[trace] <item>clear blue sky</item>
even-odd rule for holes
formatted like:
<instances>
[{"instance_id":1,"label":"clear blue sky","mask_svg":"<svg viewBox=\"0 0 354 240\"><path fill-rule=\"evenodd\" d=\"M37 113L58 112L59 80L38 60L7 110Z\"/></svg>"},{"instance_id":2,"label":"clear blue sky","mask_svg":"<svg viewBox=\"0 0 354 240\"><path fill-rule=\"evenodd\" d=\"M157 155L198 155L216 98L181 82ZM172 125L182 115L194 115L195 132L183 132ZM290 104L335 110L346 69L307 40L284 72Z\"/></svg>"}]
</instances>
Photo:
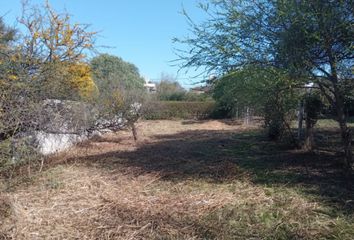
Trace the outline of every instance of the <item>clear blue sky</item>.
<instances>
[{"instance_id":1,"label":"clear blue sky","mask_svg":"<svg viewBox=\"0 0 354 240\"><path fill-rule=\"evenodd\" d=\"M185 18L180 13L183 6L194 20L199 21L205 18L201 10L197 8L198 0L85 0L50 0L50 3L56 10L61 11L65 10L73 15L73 21L83 23L92 24L91 29L101 33L96 44L112 47L110 48L101 48L100 51L119 56L125 60L134 64L139 68L141 75L146 76L154 80L159 79L162 72L177 76L178 80L184 87L189 88L191 83L198 81L202 78L188 80L189 76L194 76L198 73L191 69L186 75L184 70L177 75L178 67L173 67L170 61L176 59L176 55L173 52L173 48L177 46L172 43L172 37L181 37L189 35L188 26ZM0 0L0 15L4 16L5 21L12 26L16 26L16 19L21 13L21 0ZM31 4L42 4L45 0L32 0Z\"/></svg>"}]
</instances>

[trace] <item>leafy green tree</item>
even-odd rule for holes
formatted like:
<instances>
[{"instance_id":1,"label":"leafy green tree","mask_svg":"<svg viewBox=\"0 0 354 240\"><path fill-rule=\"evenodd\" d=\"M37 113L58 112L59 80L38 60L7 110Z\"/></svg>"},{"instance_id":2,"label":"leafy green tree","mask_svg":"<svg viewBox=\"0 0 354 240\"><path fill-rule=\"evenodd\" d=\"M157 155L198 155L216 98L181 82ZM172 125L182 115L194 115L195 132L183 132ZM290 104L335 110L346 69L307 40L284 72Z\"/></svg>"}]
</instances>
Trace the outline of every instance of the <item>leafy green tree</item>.
<instances>
[{"instance_id":1,"label":"leafy green tree","mask_svg":"<svg viewBox=\"0 0 354 240\"><path fill-rule=\"evenodd\" d=\"M15 80L16 76L13 70L13 67L11 63L11 58L12 50L11 45L14 39L15 35L15 30L8 27L4 22L2 18L0 18L0 141L6 138L11 132L13 120L10 115L14 116L10 112L12 108L12 98L9 90L11 89L11 81Z\"/></svg>"},{"instance_id":2,"label":"leafy green tree","mask_svg":"<svg viewBox=\"0 0 354 240\"><path fill-rule=\"evenodd\" d=\"M90 64L92 71L94 80L99 90L102 95L106 94L110 95L112 91L119 89L138 89L142 90L144 87L144 79L140 76L138 68L133 64L126 62L122 59L116 56L111 55L107 54L102 54L90 60Z\"/></svg>"},{"instance_id":3,"label":"leafy green tree","mask_svg":"<svg viewBox=\"0 0 354 240\"><path fill-rule=\"evenodd\" d=\"M98 88L99 96L96 101L101 112L101 117L109 120L106 127L115 130L121 127L120 123L116 124L116 120L124 118L128 127L131 127L134 138L137 141L137 131L134 123L138 120L141 114L143 105L145 102L145 95L146 91L144 87L144 79L140 76L138 68L134 65L125 61L118 57L107 54L102 54L90 60L90 65L92 70L93 78Z\"/></svg>"},{"instance_id":4,"label":"leafy green tree","mask_svg":"<svg viewBox=\"0 0 354 240\"><path fill-rule=\"evenodd\" d=\"M306 77L316 84L322 94L333 107L336 113L336 120L338 121L341 132L343 145L346 159L345 164L347 169L351 169L352 161L352 152L351 148L352 136L351 130L347 125L347 121L345 111L345 101L354 87L353 75L354 53L353 49L354 37L354 5L352 0L344 0L342 1L303 1L278 4L279 8L278 21L287 25L279 33L280 37L275 49L279 54L279 61L298 77Z\"/></svg>"},{"instance_id":5,"label":"leafy green tree","mask_svg":"<svg viewBox=\"0 0 354 240\"><path fill-rule=\"evenodd\" d=\"M9 28L4 22L2 17L0 17L0 54L3 56L0 56L0 58L2 58L7 55L6 53L9 49L9 44L14 40L15 34L16 33L15 29Z\"/></svg>"},{"instance_id":6,"label":"leafy green tree","mask_svg":"<svg viewBox=\"0 0 354 240\"><path fill-rule=\"evenodd\" d=\"M207 12L208 20L199 24L194 23L190 17L185 13L190 25L193 35L184 39L174 39L178 43L188 45L189 49L178 52L182 67L205 67L208 72L212 71L224 74L239 70L248 65L270 66L289 72L292 87L302 88L306 82L312 81L336 111L336 119L340 125L345 156L345 163L346 169L351 169L352 160L351 141L351 132L347 125L344 107L344 100L349 90L353 88L353 65L354 53L353 49L354 33L353 23L354 19L353 0L329 1L313 0L290 1L253 0L212 0L208 3L200 5L203 11Z\"/></svg>"},{"instance_id":7,"label":"leafy green tree","mask_svg":"<svg viewBox=\"0 0 354 240\"><path fill-rule=\"evenodd\" d=\"M211 98L211 93L210 91L203 93L195 93L191 91L187 91L189 92L186 92L183 100L185 101L194 102L200 102L213 101L212 96Z\"/></svg>"},{"instance_id":8,"label":"leafy green tree","mask_svg":"<svg viewBox=\"0 0 354 240\"><path fill-rule=\"evenodd\" d=\"M166 101L181 101L184 99L186 92L180 84L173 78L167 75L162 75L160 82L157 85L157 96L159 100Z\"/></svg>"}]
</instances>

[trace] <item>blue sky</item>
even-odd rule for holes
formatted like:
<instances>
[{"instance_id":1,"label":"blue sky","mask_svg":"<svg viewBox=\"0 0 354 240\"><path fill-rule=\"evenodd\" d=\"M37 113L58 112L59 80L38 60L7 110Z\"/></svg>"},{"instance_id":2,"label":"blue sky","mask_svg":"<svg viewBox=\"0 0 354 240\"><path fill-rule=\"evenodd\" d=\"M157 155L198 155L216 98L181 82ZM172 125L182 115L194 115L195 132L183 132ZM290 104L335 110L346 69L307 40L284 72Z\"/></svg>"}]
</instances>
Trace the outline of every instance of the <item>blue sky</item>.
<instances>
[{"instance_id":1,"label":"blue sky","mask_svg":"<svg viewBox=\"0 0 354 240\"><path fill-rule=\"evenodd\" d=\"M200 81L201 77L194 79L188 79L198 73L191 69L186 75L184 69L177 75L178 67L172 66L171 60L177 59L172 49L177 45L172 43L172 38L186 36L189 34L188 27L185 17L181 15L182 5L186 9L190 16L196 21L200 21L205 17L198 7L198 0L88 0L50 0L50 3L56 10L61 11L65 10L73 15L73 21L83 23L92 24L91 29L100 32L97 44L101 46L108 46L111 48L101 48L100 51L119 56L125 60L134 64L139 68L141 75L146 76L154 80L158 80L162 72L176 76L178 80L184 87L189 88L193 82ZM9 25L16 26L16 19L21 13L21 0L0 0L1 5L0 14ZM41 4L45 0L31 0L32 4Z\"/></svg>"}]
</instances>

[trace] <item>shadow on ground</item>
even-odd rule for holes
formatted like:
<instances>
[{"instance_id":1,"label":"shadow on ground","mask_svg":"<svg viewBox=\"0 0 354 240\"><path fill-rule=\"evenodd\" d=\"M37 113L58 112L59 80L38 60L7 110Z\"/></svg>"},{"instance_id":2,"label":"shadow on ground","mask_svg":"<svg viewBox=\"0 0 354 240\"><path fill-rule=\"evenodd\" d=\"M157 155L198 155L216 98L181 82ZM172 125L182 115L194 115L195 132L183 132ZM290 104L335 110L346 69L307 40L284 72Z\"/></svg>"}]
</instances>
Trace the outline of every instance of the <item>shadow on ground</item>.
<instances>
[{"instance_id":1,"label":"shadow on ground","mask_svg":"<svg viewBox=\"0 0 354 240\"><path fill-rule=\"evenodd\" d=\"M137 175L149 172L157 172L162 175L162 179L168 181L202 180L217 183L225 183L235 181L250 181L256 184L266 186L296 188L306 196L310 196L333 208L345 214L352 214L354 210L354 189L347 184L348 180L344 178L340 166L340 157L332 151L319 151L315 153L305 153L299 150L290 149L288 146L268 141L258 130L235 133L231 131L212 131L197 130L193 131L187 131L172 135L159 135L154 137L156 141L140 144L135 151L122 151L112 152L86 157L79 159L88 164L93 164L106 168L134 168ZM353 184L354 176L350 177Z\"/></svg>"}]
</instances>

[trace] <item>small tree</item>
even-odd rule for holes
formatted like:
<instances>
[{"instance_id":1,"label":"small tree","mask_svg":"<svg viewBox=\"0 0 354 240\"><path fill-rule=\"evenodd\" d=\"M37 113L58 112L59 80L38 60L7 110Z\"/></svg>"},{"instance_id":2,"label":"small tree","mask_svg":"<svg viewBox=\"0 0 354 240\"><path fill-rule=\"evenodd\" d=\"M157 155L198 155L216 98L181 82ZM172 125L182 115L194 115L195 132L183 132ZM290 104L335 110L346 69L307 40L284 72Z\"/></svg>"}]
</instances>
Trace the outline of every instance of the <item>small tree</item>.
<instances>
[{"instance_id":1,"label":"small tree","mask_svg":"<svg viewBox=\"0 0 354 240\"><path fill-rule=\"evenodd\" d=\"M166 101L182 101L185 96L186 92L185 90L175 78L171 75L166 74L162 73L160 81L157 85L156 93L159 100Z\"/></svg>"},{"instance_id":2,"label":"small tree","mask_svg":"<svg viewBox=\"0 0 354 240\"><path fill-rule=\"evenodd\" d=\"M133 64L127 62L120 58L119 57L107 54L102 54L95 57L90 61L90 66L92 70L94 80L98 88L101 95L109 94L117 89L144 89L144 79L140 76L138 68Z\"/></svg>"},{"instance_id":3,"label":"small tree","mask_svg":"<svg viewBox=\"0 0 354 240\"><path fill-rule=\"evenodd\" d=\"M351 170L352 166L352 151L351 147L352 135L350 128L348 128L345 110L345 100L353 86L353 75L352 70L354 54L353 49L354 34L353 23L354 19L353 4L352 0L346 0L342 1L314 1L286 2L278 4L278 22L286 25L279 31L277 49L280 59L284 64L288 68L299 76L309 77L318 87L321 93L333 107L336 112L335 117L339 124L345 156L344 166L347 170Z\"/></svg>"},{"instance_id":4,"label":"small tree","mask_svg":"<svg viewBox=\"0 0 354 240\"><path fill-rule=\"evenodd\" d=\"M25 78L39 91L42 98L74 98L83 93L79 91L73 92L73 89L79 90L78 86L91 86L94 84L91 77L87 77L87 73L78 78L80 72L88 72L89 70L83 63L87 53L94 50L94 45L95 37L97 33L88 31L89 25L75 23L71 23L71 19L69 13L58 13L51 7L47 0L43 7L37 6L32 6L25 0L22 7L22 16L17 20L25 27L25 32L21 37L17 46L18 53L15 57L17 62L19 62L26 72ZM94 87L90 87L92 92ZM56 91L52 91L55 87ZM82 91L88 91L87 89Z\"/></svg>"},{"instance_id":5,"label":"small tree","mask_svg":"<svg viewBox=\"0 0 354 240\"><path fill-rule=\"evenodd\" d=\"M127 126L131 128L135 140L137 140L137 132L135 123L139 118L141 114L141 108L145 101L145 92L143 79L140 75L138 69L135 65L124 61L118 57L106 54L102 54L92 59L90 63L95 83L98 87L99 95L95 102L101 111L101 116L103 127L114 130L118 130Z\"/></svg>"},{"instance_id":6,"label":"small tree","mask_svg":"<svg viewBox=\"0 0 354 240\"><path fill-rule=\"evenodd\" d=\"M276 140L284 136L285 131L291 135L293 142L295 137L292 137L289 123L291 114L296 107L298 89L293 88L293 84L286 72L270 67L258 67L250 65L240 70L228 74L216 81L214 88L213 95L219 107L229 112L242 111L247 108L251 108L263 116L264 116L264 124L267 130L270 139Z\"/></svg>"}]
</instances>

